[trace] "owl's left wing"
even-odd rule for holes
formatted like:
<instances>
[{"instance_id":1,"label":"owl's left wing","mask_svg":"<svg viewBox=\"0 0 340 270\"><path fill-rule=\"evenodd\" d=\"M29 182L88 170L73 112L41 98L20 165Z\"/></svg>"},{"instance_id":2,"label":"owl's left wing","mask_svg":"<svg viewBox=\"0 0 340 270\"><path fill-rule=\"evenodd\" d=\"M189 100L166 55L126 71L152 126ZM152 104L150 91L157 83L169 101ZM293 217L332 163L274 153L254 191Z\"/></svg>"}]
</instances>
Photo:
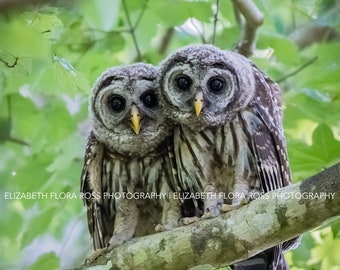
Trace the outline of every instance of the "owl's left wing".
<instances>
[{"instance_id":1,"label":"owl's left wing","mask_svg":"<svg viewBox=\"0 0 340 270\"><path fill-rule=\"evenodd\" d=\"M92 133L91 133L88 139L85 155L83 169L81 175L81 187L80 191L83 197L83 201L87 208L88 227L92 238L94 251L107 246L113 230L114 218L114 213L108 213L103 206L102 191L103 164L104 160L104 145L99 142Z\"/></svg>"},{"instance_id":2,"label":"owl's left wing","mask_svg":"<svg viewBox=\"0 0 340 270\"><path fill-rule=\"evenodd\" d=\"M281 91L279 86L258 70L256 74L257 78L256 96L259 102L253 102L253 117L252 126L253 130L251 142L257 165L257 171L259 178L262 191L266 192L284 187L290 185L292 182L286 147L286 141L284 135L282 121L282 109L280 101ZM282 243L282 249L288 250L297 246L301 239L298 237ZM280 254L278 252L274 254Z\"/></svg>"},{"instance_id":3,"label":"owl's left wing","mask_svg":"<svg viewBox=\"0 0 340 270\"><path fill-rule=\"evenodd\" d=\"M283 131L282 120L282 108L280 102L280 89L278 85L272 81L262 73L259 70L256 74L256 100L252 105L253 116L251 122L252 133L251 142L252 148L257 164L257 170L261 185L262 191L266 192L280 188L291 184L291 177L286 148L286 143Z\"/></svg>"}]
</instances>

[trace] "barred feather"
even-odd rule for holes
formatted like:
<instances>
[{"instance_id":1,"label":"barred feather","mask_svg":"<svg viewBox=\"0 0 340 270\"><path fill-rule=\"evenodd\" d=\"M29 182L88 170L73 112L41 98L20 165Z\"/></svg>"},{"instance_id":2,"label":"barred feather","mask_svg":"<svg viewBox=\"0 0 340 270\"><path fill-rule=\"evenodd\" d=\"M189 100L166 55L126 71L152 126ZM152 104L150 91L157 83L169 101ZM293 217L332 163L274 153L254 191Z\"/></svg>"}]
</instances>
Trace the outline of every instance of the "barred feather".
<instances>
[{"instance_id":1,"label":"barred feather","mask_svg":"<svg viewBox=\"0 0 340 270\"><path fill-rule=\"evenodd\" d=\"M81 192L91 196L84 197L84 202L87 207L87 214L89 230L92 237L94 250L100 249L110 245L115 246L129 240L133 237L154 233L154 223L161 223L169 228L177 225L180 209L178 202L165 198L145 199L131 198L131 196L140 195L152 192L159 194L163 192L170 192L169 183L173 183L173 173L170 155L167 153L168 149L173 149L171 135L172 122L166 119L161 109L158 98L159 93L155 85L157 69L151 65L140 63L128 66L109 68L99 76L93 88L89 106L93 129L88 141L81 179ZM130 198L123 197L129 192Z\"/></svg>"},{"instance_id":2,"label":"barred feather","mask_svg":"<svg viewBox=\"0 0 340 270\"><path fill-rule=\"evenodd\" d=\"M177 122L179 126L174 132L175 156L177 163L179 175L179 185L182 190L205 192L208 187L216 192L232 193L254 199L254 195L283 187L291 184L291 176L287 156L282 124L282 108L280 102L280 88L247 59L235 53L224 51L209 45L199 45L181 48L164 60L160 67L160 75L158 82L162 91L163 104L170 118ZM297 239L275 246L270 257L273 269L288 269L280 262L282 247L290 247ZM225 199L224 203L240 204L241 196L230 201ZM197 117L197 108L201 108L199 112ZM205 204L205 212L209 210ZM203 203L210 204L209 200Z\"/></svg>"},{"instance_id":3,"label":"barred feather","mask_svg":"<svg viewBox=\"0 0 340 270\"><path fill-rule=\"evenodd\" d=\"M106 247L109 243L114 231L114 227L117 211L117 201L111 196L105 196L105 194L111 194L129 192L154 192L159 194L164 191L164 187L172 176L169 158L164 147L168 143L167 139L163 145L161 145L163 149L159 148L153 154L146 157L125 157L108 151L104 144L99 142L91 132L88 142L81 179L81 192L87 194L94 194L91 198L83 200L87 207L88 225L93 242L94 250ZM161 200L155 201L141 200L137 202L140 213L131 213L124 225L132 231L134 236L139 236L154 233L153 224L161 221L162 217ZM129 228L134 215L140 220L136 228ZM165 191L169 192L171 190L166 188ZM158 211L152 211L152 209L157 209L158 206Z\"/></svg>"}]
</instances>

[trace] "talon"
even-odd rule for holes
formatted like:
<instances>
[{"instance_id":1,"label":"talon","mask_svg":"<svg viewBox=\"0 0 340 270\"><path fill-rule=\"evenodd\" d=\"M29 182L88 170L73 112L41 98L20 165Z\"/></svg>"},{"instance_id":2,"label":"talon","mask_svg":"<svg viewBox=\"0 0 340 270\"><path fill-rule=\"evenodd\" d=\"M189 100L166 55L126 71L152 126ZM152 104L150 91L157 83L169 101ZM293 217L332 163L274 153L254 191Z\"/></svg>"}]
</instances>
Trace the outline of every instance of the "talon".
<instances>
[{"instance_id":1,"label":"talon","mask_svg":"<svg viewBox=\"0 0 340 270\"><path fill-rule=\"evenodd\" d=\"M213 215L209 212L205 212L202 216L201 218L204 219L208 219L213 217Z\"/></svg>"},{"instance_id":2,"label":"talon","mask_svg":"<svg viewBox=\"0 0 340 270\"><path fill-rule=\"evenodd\" d=\"M240 203L240 205L245 205L249 203L250 202L249 198L243 198Z\"/></svg>"},{"instance_id":3,"label":"talon","mask_svg":"<svg viewBox=\"0 0 340 270\"><path fill-rule=\"evenodd\" d=\"M155 232L162 232L166 230L164 226L160 224L156 224L154 227Z\"/></svg>"},{"instance_id":4,"label":"talon","mask_svg":"<svg viewBox=\"0 0 340 270\"><path fill-rule=\"evenodd\" d=\"M241 203L230 205L226 204L222 204L221 209L221 210L223 213L238 209L243 206L249 203L249 200L247 199L243 199L239 202Z\"/></svg>"},{"instance_id":5,"label":"talon","mask_svg":"<svg viewBox=\"0 0 340 270\"><path fill-rule=\"evenodd\" d=\"M236 209L239 208L239 205L234 205L222 204L221 209L221 210L223 213L231 211Z\"/></svg>"},{"instance_id":6,"label":"talon","mask_svg":"<svg viewBox=\"0 0 340 270\"><path fill-rule=\"evenodd\" d=\"M85 264L86 265L87 265L91 264L96 261L96 259L103 255L110 250L106 247L103 247L105 248L95 250L87 259L86 257Z\"/></svg>"},{"instance_id":7,"label":"talon","mask_svg":"<svg viewBox=\"0 0 340 270\"><path fill-rule=\"evenodd\" d=\"M188 225L196 222L201 218L195 217L186 217L181 219L181 223L184 225Z\"/></svg>"}]
</instances>

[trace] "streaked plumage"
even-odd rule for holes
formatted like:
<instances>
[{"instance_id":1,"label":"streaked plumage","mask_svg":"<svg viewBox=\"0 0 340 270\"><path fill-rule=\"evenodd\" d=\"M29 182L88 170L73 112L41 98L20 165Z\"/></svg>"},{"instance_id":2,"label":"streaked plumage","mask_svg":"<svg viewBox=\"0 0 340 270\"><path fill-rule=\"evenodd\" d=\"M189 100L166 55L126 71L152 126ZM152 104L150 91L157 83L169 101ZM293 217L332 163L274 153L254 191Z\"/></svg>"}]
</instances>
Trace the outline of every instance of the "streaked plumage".
<instances>
[{"instance_id":1,"label":"streaked plumage","mask_svg":"<svg viewBox=\"0 0 340 270\"><path fill-rule=\"evenodd\" d=\"M171 183L172 171L167 150L172 142L172 126L171 121L165 119L159 104L159 92L155 85L157 70L151 65L139 63L130 66L109 68L99 77L94 85L90 99L89 110L93 128L88 140L81 180L81 193L94 195L90 197L85 197L84 201L87 207L88 226L93 240L93 246L95 250L109 246L116 246L134 237L154 233L153 223L161 223L169 227L176 226L179 216L179 206L173 201L159 199L149 200L140 200L122 196L126 194L154 192L159 193L169 191L168 183ZM106 196L108 194L117 196Z\"/></svg>"},{"instance_id":2,"label":"streaked plumage","mask_svg":"<svg viewBox=\"0 0 340 270\"><path fill-rule=\"evenodd\" d=\"M222 193L235 195L233 199L204 199L204 209L197 209L193 212L197 215L201 215L201 210L214 216L219 215L222 204L239 205L245 197L251 201L262 193L291 184L291 179L282 124L282 109L280 103L280 88L246 58L236 53L221 50L209 45L190 46L180 49L164 60L160 67L160 75L158 79L158 83L161 90L162 103L167 116L179 124L174 130L174 140L176 163L178 167L179 177L175 184L181 191ZM281 244L273 252L271 263L274 269L279 269L281 254ZM289 246L288 242L284 244Z\"/></svg>"}]
</instances>

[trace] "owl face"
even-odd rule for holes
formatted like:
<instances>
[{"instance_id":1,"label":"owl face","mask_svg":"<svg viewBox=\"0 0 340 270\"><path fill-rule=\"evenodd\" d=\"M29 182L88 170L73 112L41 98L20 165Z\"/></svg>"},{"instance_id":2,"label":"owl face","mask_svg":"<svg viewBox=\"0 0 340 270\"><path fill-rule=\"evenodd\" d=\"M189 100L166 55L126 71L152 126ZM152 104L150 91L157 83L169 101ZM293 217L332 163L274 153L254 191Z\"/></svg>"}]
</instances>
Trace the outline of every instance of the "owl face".
<instances>
[{"instance_id":1,"label":"owl face","mask_svg":"<svg viewBox=\"0 0 340 270\"><path fill-rule=\"evenodd\" d=\"M237 111L248 103L254 91L254 80L251 79L252 73L251 65L247 59L235 53L224 51L210 45L196 45L182 48L171 55L161 64L158 84L161 89L165 110L171 118L180 123L190 126L199 126L203 127L220 125L231 119Z\"/></svg>"},{"instance_id":2,"label":"owl face","mask_svg":"<svg viewBox=\"0 0 340 270\"><path fill-rule=\"evenodd\" d=\"M156 68L151 65L140 63L123 67L114 67L107 70L98 78L94 86L92 95L90 101L90 111L94 129L94 133L98 140L106 144L112 151L116 151L123 154L131 154L141 156L157 147L162 140L169 134L170 128L168 121L166 122L160 107L159 98L159 92L155 85L156 74L157 72Z\"/></svg>"}]
</instances>

